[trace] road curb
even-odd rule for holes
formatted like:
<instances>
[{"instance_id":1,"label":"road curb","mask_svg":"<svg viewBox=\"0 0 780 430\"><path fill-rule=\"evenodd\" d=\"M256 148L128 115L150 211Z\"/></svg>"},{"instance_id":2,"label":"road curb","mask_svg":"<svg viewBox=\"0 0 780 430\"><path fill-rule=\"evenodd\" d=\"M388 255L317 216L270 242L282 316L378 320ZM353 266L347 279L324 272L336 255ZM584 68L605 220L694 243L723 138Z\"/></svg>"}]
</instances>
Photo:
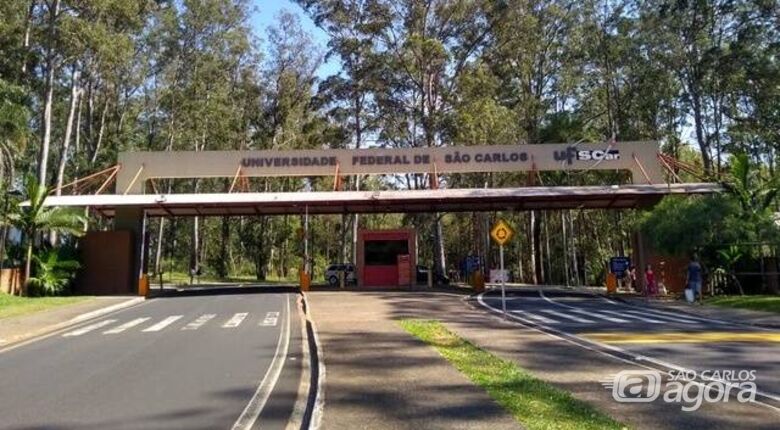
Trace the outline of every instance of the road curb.
<instances>
[{"instance_id":1,"label":"road curb","mask_svg":"<svg viewBox=\"0 0 780 430\"><path fill-rule=\"evenodd\" d=\"M146 297L134 297L119 303L101 308L78 315L68 320L44 327L36 331L31 332L20 337L8 343L0 345L0 353L34 341L75 325L139 304L145 301Z\"/></svg>"},{"instance_id":2,"label":"road curb","mask_svg":"<svg viewBox=\"0 0 780 430\"><path fill-rule=\"evenodd\" d=\"M306 294L302 291L298 303L299 312L302 324L301 330L303 339L303 369L296 402L291 418L286 427L287 430L304 429L318 430L321 425L324 403L324 392L325 368L322 350L314 323L312 319Z\"/></svg>"},{"instance_id":3,"label":"road curb","mask_svg":"<svg viewBox=\"0 0 780 430\"><path fill-rule=\"evenodd\" d=\"M300 329L302 341L301 351L302 359L301 358L302 368L299 385L296 396L296 399L291 416L286 426L286 430L293 430L304 429L304 422L307 416L307 406L309 401L311 386L311 359L307 332L306 327L306 314L304 309L305 305L303 296L300 294L296 301L296 305L300 322Z\"/></svg>"}]
</instances>

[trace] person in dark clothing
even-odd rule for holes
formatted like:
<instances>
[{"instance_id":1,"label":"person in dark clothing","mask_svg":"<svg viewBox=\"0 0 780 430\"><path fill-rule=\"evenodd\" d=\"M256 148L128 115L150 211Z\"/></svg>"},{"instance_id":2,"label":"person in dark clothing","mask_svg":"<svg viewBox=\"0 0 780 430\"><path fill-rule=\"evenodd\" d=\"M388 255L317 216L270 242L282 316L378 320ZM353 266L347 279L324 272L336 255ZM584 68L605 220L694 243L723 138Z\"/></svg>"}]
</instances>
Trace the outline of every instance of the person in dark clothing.
<instances>
[{"instance_id":1,"label":"person in dark clothing","mask_svg":"<svg viewBox=\"0 0 780 430\"><path fill-rule=\"evenodd\" d=\"M703 301L702 287L703 281L703 269L696 254L693 254L687 268L686 286L692 290L694 297L694 303L697 298L701 305Z\"/></svg>"}]
</instances>

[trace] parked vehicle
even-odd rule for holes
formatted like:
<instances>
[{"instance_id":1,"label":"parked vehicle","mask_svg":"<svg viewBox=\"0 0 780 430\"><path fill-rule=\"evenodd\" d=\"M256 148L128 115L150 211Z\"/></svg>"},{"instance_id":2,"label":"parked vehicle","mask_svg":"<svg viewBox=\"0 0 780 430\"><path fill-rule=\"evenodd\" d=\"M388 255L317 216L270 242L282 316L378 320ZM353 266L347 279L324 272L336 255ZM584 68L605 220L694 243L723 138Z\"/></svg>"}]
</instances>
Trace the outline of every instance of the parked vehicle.
<instances>
[{"instance_id":1,"label":"parked vehicle","mask_svg":"<svg viewBox=\"0 0 780 430\"><path fill-rule=\"evenodd\" d=\"M330 286L339 286L339 273L343 271L345 278L345 284L356 284L356 274L354 264L345 263L347 264L332 264L325 270L324 278Z\"/></svg>"},{"instance_id":2,"label":"parked vehicle","mask_svg":"<svg viewBox=\"0 0 780 430\"><path fill-rule=\"evenodd\" d=\"M429 267L421 265L416 265L416 282L419 284L427 284L428 275ZM434 273L433 280L434 285L448 285L450 281L448 277L443 275Z\"/></svg>"}]
</instances>

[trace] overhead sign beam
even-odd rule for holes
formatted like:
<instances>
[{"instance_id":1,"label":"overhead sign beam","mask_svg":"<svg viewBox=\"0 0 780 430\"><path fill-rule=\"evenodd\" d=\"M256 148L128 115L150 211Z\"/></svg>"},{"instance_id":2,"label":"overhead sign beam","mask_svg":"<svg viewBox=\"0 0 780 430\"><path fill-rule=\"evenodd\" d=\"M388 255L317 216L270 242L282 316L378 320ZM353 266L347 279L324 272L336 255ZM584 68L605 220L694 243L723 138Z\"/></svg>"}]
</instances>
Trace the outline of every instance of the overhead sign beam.
<instances>
[{"instance_id":1,"label":"overhead sign beam","mask_svg":"<svg viewBox=\"0 0 780 430\"><path fill-rule=\"evenodd\" d=\"M665 184L660 162L657 157L659 145L655 142L622 142L594 144L539 144L411 148L390 148L271 151L187 151L165 152L121 152L118 160L122 167L117 178L117 189L134 194L143 194L145 180L156 178L188 178L233 177L239 167L243 177L319 176L332 176L337 168L340 175L369 175L437 172L439 174L493 172L612 170L629 170L635 184ZM140 177L135 176L140 170Z\"/></svg>"}]
</instances>

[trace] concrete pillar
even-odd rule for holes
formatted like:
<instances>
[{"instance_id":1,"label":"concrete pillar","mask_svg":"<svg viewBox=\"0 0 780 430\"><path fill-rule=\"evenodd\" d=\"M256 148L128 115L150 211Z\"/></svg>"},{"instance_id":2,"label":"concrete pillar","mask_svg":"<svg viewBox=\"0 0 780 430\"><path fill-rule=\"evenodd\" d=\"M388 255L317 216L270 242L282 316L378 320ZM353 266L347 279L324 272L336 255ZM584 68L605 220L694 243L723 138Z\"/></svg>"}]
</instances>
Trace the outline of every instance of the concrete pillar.
<instances>
[{"instance_id":1,"label":"concrete pillar","mask_svg":"<svg viewBox=\"0 0 780 430\"><path fill-rule=\"evenodd\" d=\"M132 259L129 283L132 287L134 291L138 291L139 282L141 275L145 273L145 237L144 233L145 229L145 218L143 209L135 207L124 208L118 207L116 211L114 219L114 230L119 231L128 231L131 233Z\"/></svg>"}]
</instances>

